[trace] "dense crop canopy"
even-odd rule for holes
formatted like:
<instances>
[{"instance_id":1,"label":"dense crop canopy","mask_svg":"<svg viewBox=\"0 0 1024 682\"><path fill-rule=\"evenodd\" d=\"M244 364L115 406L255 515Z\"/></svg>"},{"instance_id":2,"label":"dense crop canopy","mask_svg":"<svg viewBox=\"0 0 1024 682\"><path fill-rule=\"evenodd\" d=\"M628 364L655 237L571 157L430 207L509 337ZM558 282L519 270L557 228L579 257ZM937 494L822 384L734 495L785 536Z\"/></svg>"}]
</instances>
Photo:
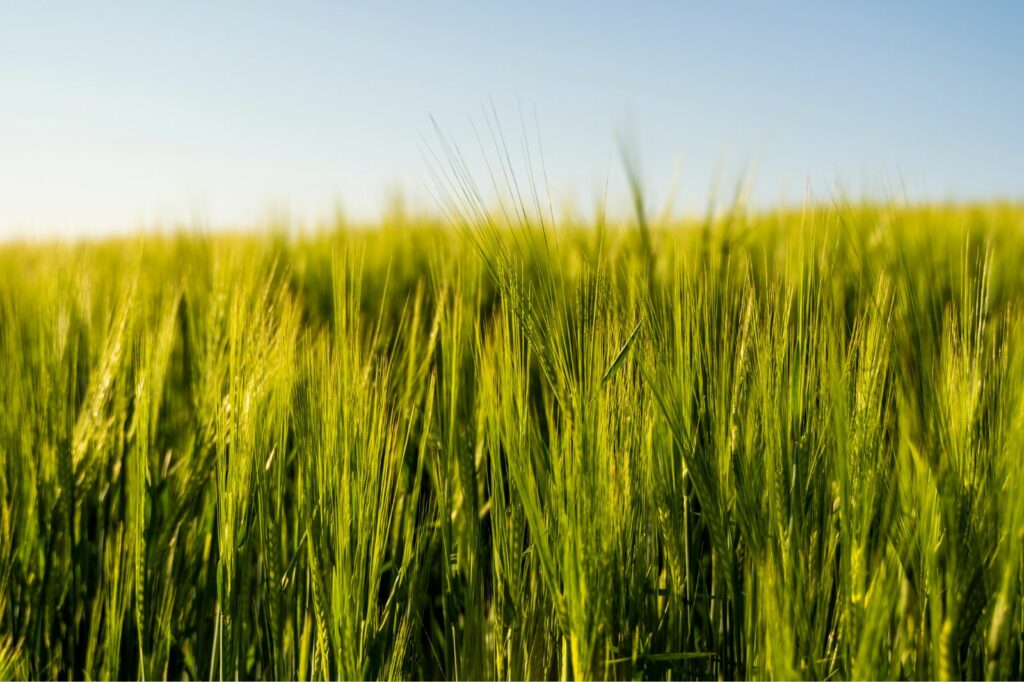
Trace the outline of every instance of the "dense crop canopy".
<instances>
[{"instance_id":1,"label":"dense crop canopy","mask_svg":"<svg viewBox=\"0 0 1024 682\"><path fill-rule=\"evenodd\" d=\"M458 231L404 220L371 231L337 230L315 238L158 236L84 245L9 245L0 249L0 676L59 678L790 678L1020 678L1024 669L1024 211L1014 205L967 207L842 206L756 216L733 212L699 225L562 226L465 222Z\"/></svg>"}]
</instances>

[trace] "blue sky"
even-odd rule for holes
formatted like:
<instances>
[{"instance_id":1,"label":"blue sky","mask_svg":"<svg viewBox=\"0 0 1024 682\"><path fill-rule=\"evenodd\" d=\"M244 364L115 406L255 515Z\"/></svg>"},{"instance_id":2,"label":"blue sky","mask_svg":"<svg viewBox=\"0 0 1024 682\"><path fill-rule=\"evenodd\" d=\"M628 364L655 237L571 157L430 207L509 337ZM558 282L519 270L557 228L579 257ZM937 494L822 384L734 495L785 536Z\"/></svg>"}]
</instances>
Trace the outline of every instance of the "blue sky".
<instances>
[{"instance_id":1,"label":"blue sky","mask_svg":"<svg viewBox=\"0 0 1024 682\"><path fill-rule=\"evenodd\" d=\"M703 208L717 167L728 185L753 167L756 203L799 202L808 188L820 200L834 196L840 184L852 194L897 195L916 200L1024 198L1024 3L726 2L709 3L629 2L404 3L116 2L0 4L0 236L92 234L183 222L237 226L284 214L302 222L330 215L337 205L354 218L371 217L398 188L415 204L432 205L423 140L432 141L431 114L472 158L490 101L511 140L519 137L521 108L533 138L535 110L554 203L589 206L606 191L614 204L625 185L615 155L616 133L625 133L639 152L642 175L655 203L665 201L677 176L676 205L683 211Z\"/></svg>"}]
</instances>

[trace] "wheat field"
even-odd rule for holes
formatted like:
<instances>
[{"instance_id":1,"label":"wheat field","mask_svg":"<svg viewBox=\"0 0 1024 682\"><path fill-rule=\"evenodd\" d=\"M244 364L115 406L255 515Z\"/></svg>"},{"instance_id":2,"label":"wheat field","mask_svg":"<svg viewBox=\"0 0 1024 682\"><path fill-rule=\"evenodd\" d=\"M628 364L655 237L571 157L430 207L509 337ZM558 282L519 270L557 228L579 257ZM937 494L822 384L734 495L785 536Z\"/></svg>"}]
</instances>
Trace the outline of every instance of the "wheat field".
<instances>
[{"instance_id":1,"label":"wheat field","mask_svg":"<svg viewBox=\"0 0 1024 682\"><path fill-rule=\"evenodd\" d=\"M701 221L558 222L478 216L450 223L395 215L369 230L340 226L315 234L155 235L76 243L0 245L0 677L59 679L357 679L1020 678L1024 663L1024 206L994 203L959 206L836 203L778 212L720 211Z\"/></svg>"}]
</instances>

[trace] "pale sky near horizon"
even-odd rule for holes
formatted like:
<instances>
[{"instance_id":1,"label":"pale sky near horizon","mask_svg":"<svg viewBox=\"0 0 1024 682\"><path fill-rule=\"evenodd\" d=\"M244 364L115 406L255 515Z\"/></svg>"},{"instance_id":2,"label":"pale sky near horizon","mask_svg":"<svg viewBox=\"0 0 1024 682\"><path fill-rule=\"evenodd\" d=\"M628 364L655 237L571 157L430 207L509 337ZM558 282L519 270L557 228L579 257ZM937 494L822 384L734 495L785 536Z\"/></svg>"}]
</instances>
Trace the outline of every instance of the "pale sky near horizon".
<instances>
[{"instance_id":1,"label":"pale sky near horizon","mask_svg":"<svg viewBox=\"0 0 1024 682\"><path fill-rule=\"evenodd\" d=\"M549 187L557 205L569 197L589 206L607 190L613 202L623 191L622 171L615 157L616 134L623 131L638 151L642 177L656 204L664 201L678 170L678 208L703 208L716 167L729 184L753 167L756 203L799 202L806 190L826 201L841 185L852 193L923 200L1024 199L1024 2L716 2L473 3L219 2L132 3L101 1L86 3L0 3L0 238L110 233L163 225L244 226L281 216L304 223L331 215L337 205L354 218L371 218L399 188L412 204L432 207L424 143L435 140L430 116L472 157L491 102L516 148L522 108L531 137L536 113Z\"/></svg>"}]
</instances>

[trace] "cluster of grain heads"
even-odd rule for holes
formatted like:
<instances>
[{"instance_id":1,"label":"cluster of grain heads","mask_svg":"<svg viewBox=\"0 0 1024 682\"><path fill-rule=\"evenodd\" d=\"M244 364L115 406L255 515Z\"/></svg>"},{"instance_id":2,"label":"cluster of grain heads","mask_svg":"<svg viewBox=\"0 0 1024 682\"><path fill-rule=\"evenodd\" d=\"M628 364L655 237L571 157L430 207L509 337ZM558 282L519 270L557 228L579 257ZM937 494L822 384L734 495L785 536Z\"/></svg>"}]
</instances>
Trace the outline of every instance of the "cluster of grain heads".
<instances>
[{"instance_id":1,"label":"cluster of grain heads","mask_svg":"<svg viewBox=\"0 0 1024 682\"><path fill-rule=\"evenodd\" d=\"M0 249L0 678L783 678L1015 678L1024 674L1024 428L1024 211L1014 206L921 209L854 205L752 217L737 209L693 227L650 220L637 186L638 221L624 226L569 227L521 204L487 213L471 188L455 183L463 202L456 231L404 221L377 231L340 230L312 238L162 237L75 246L6 246Z\"/></svg>"}]
</instances>

